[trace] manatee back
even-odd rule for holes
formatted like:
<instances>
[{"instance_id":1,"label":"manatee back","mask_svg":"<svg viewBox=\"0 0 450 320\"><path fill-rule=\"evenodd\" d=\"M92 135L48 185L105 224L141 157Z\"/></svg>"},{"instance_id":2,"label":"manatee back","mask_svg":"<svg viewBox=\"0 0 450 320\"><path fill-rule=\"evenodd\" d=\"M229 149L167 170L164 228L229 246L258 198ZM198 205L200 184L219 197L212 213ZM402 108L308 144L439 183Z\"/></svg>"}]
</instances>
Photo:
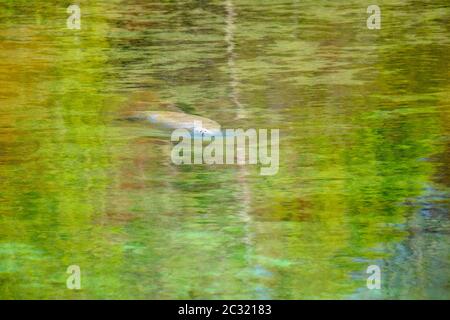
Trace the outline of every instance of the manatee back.
<instances>
[{"instance_id":1,"label":"manatee back","mask_svg":"<svg viewBox=\"0 0 450 320\"><path fill-rule=\"evenodd\" d=\"M188 129L193 129L196 123L200 123L203 128L210 130L220 130L220 124L210 119L195 115L192 115L184 113L168 111L137 111L127 116L127 119L131 121L146 121L153 124L168 128L175 129L179 129L183 128Z\"/></svg>"}]
</instances>

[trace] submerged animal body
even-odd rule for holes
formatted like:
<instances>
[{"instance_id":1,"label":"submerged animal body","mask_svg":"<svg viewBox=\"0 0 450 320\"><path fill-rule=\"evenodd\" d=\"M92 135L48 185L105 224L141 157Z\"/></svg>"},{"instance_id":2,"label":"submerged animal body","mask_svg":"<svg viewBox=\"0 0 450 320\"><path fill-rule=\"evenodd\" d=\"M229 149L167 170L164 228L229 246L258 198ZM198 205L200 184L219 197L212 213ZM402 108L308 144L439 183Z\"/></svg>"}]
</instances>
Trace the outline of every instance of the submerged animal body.
<instances>
[{"instance_id":1,"label":"submerged animal body","mask_svg":"<svg viewBox=\"0 0 450 320\"><path fill-rule=\"evenodd\" d=\"M135 111L125 118L132 121L144 121L152 124L158 126L170 129L185 129L192 130L196 133L207 135L213 135L221 132L221 127L219 123L210 119L199 116L179 112L165 111Z\"/></svg>"}]
</instances>

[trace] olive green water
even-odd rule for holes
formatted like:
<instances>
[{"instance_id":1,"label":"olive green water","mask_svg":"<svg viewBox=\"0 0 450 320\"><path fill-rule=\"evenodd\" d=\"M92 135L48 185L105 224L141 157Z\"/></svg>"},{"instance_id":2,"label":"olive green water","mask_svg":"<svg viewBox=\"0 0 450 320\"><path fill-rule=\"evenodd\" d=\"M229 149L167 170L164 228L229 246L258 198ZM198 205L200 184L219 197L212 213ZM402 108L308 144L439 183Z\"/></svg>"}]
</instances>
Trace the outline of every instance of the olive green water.
<instances>
[{"instance_id":1,"label":"olive green water","mask_svg":"<svg viewBox=\"0 0 450 320\"><path fill-rule=\"evenodd\" d=\"M450 101L450 4L446 1L379 1L382 14L381 31L366 28L367 1L247 1L81 1L81 30L66 29L68 1L0 0L0 299L87 299L91 298L188 299L322 299L327 298L450 299L449 223ZM158 109L166 103L176 103L181 110L215 120L227 128L280 128L280 170L275 176L260 176L258 166L176 166L171 163L168 136L151 128L128 125L113 119L139 99ZM367 266L381 266L382 290L370 290L366 288ZM81 290L68 290L66 269L72 264L81 267Z\"/></svg>"}]
</instances>

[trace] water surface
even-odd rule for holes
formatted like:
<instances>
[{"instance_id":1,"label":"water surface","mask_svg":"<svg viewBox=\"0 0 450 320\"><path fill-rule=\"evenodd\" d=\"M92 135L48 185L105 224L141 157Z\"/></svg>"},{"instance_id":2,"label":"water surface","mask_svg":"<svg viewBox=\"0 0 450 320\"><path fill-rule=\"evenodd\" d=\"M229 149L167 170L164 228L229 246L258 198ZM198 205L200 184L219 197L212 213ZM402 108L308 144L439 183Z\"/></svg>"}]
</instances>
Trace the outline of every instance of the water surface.
<instances>
[{"instance_id":1,"label":"water surface","mask_svg":"<svg viewBox=\"0 0 450 320\"><path fill-rule=\"evenodd\" d=\"M66 29L67 1L0 0L0 298L125 299L317 299L332 298L449 299L449 171L450 13L448 1L382 1L382 30L366 28L366 1L236 1L81 1L81 30ZM123 112L148 106L163 111L173 104L183 111L212 119L226 128L280 128L280 170L275 176L260 176L258 166L174 166L169 159L171 146L166 133L114 120ZM376 264L382 269L382 290L367 290L367 266ZM81 266L81 290L66 289L66 269L70 265Z\"/></svg>"}]
</instances>

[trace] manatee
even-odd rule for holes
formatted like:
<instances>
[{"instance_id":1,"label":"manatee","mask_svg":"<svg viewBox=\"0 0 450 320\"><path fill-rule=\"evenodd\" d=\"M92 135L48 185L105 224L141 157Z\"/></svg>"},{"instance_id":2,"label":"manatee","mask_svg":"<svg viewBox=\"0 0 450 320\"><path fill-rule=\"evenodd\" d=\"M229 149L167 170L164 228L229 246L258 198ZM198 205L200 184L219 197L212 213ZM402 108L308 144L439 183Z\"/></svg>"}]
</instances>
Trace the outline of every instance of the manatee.
<instances>
[{"instance_id":1,"label":"manatee","mask_svg":"<svg viewBox=\"0 0 450 320\"><path fill-rule=\"evenodd\" d=\"M166 111L132 111L124 118L131 121L146 122L155 126L171 129L182 129L193 130L194 134L213 135L222 133L220 124L213 120L203 117L180 112Z\"/></svg>"}]
</instances>

